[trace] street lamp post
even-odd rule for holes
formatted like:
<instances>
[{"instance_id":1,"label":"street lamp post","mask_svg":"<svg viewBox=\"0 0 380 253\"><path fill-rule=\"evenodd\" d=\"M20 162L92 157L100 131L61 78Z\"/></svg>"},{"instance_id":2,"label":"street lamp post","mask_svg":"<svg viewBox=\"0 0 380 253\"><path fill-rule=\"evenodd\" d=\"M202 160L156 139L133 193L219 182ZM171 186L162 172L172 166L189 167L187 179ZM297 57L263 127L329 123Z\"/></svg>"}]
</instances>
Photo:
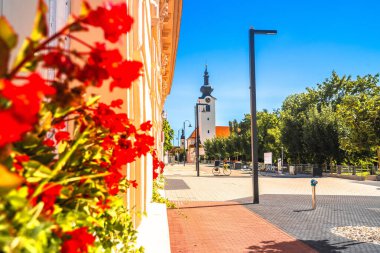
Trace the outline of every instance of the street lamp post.
<instances>
[{"instance_id":1,"label":"street lamp post","mask_svg":"<svg viewBox=\"0 0 380 253\"><path fill-rule=\"evenodd\" d=\"M196 133L196 137L195 141L196 147L196 166L197 176L198 178L200 174L199 163L199 146L200 142L199 129L199 122L198 111L199 113L198 107L201 106L205 106L209 104L201 103L196 103L195 110Z\"/></svg>"},{"instance_id":2,"label":"street lamp post","mask_svg":"<svg viewBox=\"0 0 380 253\"><path fill-rule=\"evenodd\" d=\"M188 122L189 123L188 127L192 127L190 122L189 120L185 120L183 123L183 129L184 133L183 131L184 137L184 152L185 150L184 155L184 167L186 164L186 139L185 130L186 124L184 123Z\"/></svg>"},{"instance_id":3,"label":"street lamp post","mask_svg":"<svg viewBox=\"0 0 380 253\"><path fill-rule=\"evenodd\" d=\"M277 34L277 30L255 30L252 26L249 30L249 47L250 55L249 59L250 69L250 91L251 113L251 151L253 167L252 179L253 185L253 204L259 204L259 197L258 176L258 137L256 111L256 91L255 68L255 63L254 40L254 35L257 34L269 35L273 35Z\"/></svg>"},{"instance_id":4,"label":"street lamp post","mask_svg":"<svg viewBox=\"0 0 380 253\"><path fill-rule=\"evenodd\" d=\"M281 166L282 168L284 163L283 156L283 145L281 148Z\"/></svg>"},{"instance_id":5,"label":"street lamp post","mask_svg":"<svg viewBox=\"0 0 380 253\"><path fill-rule=\"evenodd\" d=\"M180 147L180 130L182 129L179 129L177 133L177 145L179 149ZM179 154L177 151L177 157L178 165L180 163L179 158Z\"/></svg>"}]
</instances>

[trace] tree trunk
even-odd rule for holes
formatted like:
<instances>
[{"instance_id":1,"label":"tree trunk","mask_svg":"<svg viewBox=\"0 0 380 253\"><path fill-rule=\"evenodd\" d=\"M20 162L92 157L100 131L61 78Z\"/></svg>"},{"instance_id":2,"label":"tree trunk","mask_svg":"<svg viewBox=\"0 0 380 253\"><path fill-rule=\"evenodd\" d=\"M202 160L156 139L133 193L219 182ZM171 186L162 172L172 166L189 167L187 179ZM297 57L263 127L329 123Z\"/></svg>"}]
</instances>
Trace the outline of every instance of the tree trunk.
<instances>
[{"instance_id":1,"label":"tree trunk","mask_svg":"<svg viewBox=\"0 0 380 253\"><path fill-rule=\"evenodd\" d=\"M378 161L378 169L380 172L380 147L379 145L377 149Z\"/></svg>"}]
</instances>

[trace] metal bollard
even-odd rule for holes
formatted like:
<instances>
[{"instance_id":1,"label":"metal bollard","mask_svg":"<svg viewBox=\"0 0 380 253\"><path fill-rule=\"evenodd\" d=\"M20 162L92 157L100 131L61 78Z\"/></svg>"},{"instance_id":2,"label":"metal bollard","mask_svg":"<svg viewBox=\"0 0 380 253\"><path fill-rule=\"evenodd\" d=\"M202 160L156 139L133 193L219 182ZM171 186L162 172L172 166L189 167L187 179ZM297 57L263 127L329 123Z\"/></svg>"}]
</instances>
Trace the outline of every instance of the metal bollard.
<instances>
[{"instance_id":1,"label":"metal bollard","mask_svg":"<svg viewBox=\"0 0 380 253\"><path fill-rule=\"evenodd\" d=\"M316 209L316 188L315 190L317 183L318 185L318 181L314 179L311 180L312 192L312 208L313 210Z\"/></svg>"}]
</instances>

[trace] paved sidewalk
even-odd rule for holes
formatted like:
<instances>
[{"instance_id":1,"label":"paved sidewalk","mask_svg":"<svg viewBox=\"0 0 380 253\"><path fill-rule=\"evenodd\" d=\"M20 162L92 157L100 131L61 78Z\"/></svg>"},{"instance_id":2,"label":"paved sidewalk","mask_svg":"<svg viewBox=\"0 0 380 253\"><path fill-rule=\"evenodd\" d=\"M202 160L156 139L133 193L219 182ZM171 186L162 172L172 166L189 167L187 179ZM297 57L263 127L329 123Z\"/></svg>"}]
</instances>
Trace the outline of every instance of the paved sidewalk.
<instances>
[{"instance_id":1,"label":"paved sidewalk","mask_svg":"<svg viewBox=\"0 0 380 253\"><path fill-rule=\"evenodd\" d=\"M194 252L205 253L264 252L293 252L312 253L317 252L308 246L292 237L236 202L177 202L179 209L169 209L168 214L171 248L171 253L190 253Z\"/></svg>"},{"instance_id":2,"label":"paved sidewalk","mask_svg":"<svg viewBox=\"0 0 380 253\"><path fill-rule=\"evenodd\" d=\"M194 173L194 167L190 166L182 167L179 166L175 167L170 167L166 169L169 182L167 191L169 199L174 200L178 208L168 210L168 218L170 235L171 249L171 253L186 253L197 252L201 253L268 252L296 253L298 252L307 253L318 252L283 231L262 218L247 208L250 204L242 204L237 202L225 201L212 201L216 198L205 201L200 201L193 198L177 198L172 193L175 191L185 193L181 196L196 196L202 199L208 196L207 192L211 191L217 185L221 183L218 179L223 177L207 178L209 172L207 167L202 167L201 172L202 178L198 178L206 181L207 187L207 191L203 188L193 188L188 186L181 178L193 177ZM224 177L226 178L233 179L233 177Z\"/></svg>"},{"instance_id":3,"label":"paved sidewalk","mask_svg":"<svg viewBox=\"0 0 380 253\"><path fill-rule=\"evenodd\" d=\"M166 195L170 200L175 201L180 209L173 209L168 211L168 218L170 229L171 248L172 252L264 252L270 253L285 252L312 252L335 253L340 252L354 253L358 252L369 253L380 252L380 245L355 241L335 235L330 230L335 227L346 226L357 226L380 227L380 182L366 182L326 177L318 178L317 193L317 210L311 210L311 195L310 178L259 177L260 199L260 205L252 205L252 181L251 176L240 171L233 171L231 176L213 176L211 171L212 167L201 166L200 177L196 176L195 165L176 165L167 167L165 172L167 180Z\"/></svg>"}]
</instances>

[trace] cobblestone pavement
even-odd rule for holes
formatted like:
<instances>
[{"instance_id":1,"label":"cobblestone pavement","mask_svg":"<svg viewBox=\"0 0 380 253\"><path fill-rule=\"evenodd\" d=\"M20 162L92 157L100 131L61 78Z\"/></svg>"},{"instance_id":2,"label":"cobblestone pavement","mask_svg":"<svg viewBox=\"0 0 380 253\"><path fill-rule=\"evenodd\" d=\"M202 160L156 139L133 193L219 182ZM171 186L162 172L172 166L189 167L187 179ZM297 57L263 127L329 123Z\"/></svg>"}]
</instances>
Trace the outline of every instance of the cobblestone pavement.
<instances>
[{"instance_id":1,"label":"cobblestone pavement","mask_svg":"<svg viewBox=\"0 0 380 253\"><path fill-rule=\"evenodd\" d=\"M317 206L316 210L311 210L311 200L309 196L301 195L262 195L260 198L260 204L247 206L246 207L290 234L315 248L320 252L350 252L354 253L359 252L380 252L380 245L368 243L362 243L345 238L337 236L330 231L332 227L349 226L359 226L380 227L380 197L353 196L323 195L317 197ZM241 199L237 201L245 203L249 199Z\"/></svg>"},{"instance_id":2,"label":"cobblestone pavement","mask_svg":"<svg viewBox=\"0 0 380 253\"><path fill-rule=\"evenodd\" d=\"M322 252L380 252L379 245L358 242L336 236L330 232L331 227L348 225L361 226L380 226L380 182L363 182L334 178L318 178L317 195L317 210L310 211L311 203L311 195L310 178L288 178L281 176L274 177L259 177L260 199L260 205L244 205L244 207L259 215L289 234L303 241ZM202 166L200 176L196 178L195 167L191 166L169 166L166 171L167 183L166 195L169 199L182 202L191 201L236 201L242 203L250 203L252 199L252 181L250 175L235 171L229 176L212 176L211 167ZM280 251L259 251L257 247L254 252L282 252ZM269 241L269 246L273 246Z\"/></svg>"}]
</instances>

